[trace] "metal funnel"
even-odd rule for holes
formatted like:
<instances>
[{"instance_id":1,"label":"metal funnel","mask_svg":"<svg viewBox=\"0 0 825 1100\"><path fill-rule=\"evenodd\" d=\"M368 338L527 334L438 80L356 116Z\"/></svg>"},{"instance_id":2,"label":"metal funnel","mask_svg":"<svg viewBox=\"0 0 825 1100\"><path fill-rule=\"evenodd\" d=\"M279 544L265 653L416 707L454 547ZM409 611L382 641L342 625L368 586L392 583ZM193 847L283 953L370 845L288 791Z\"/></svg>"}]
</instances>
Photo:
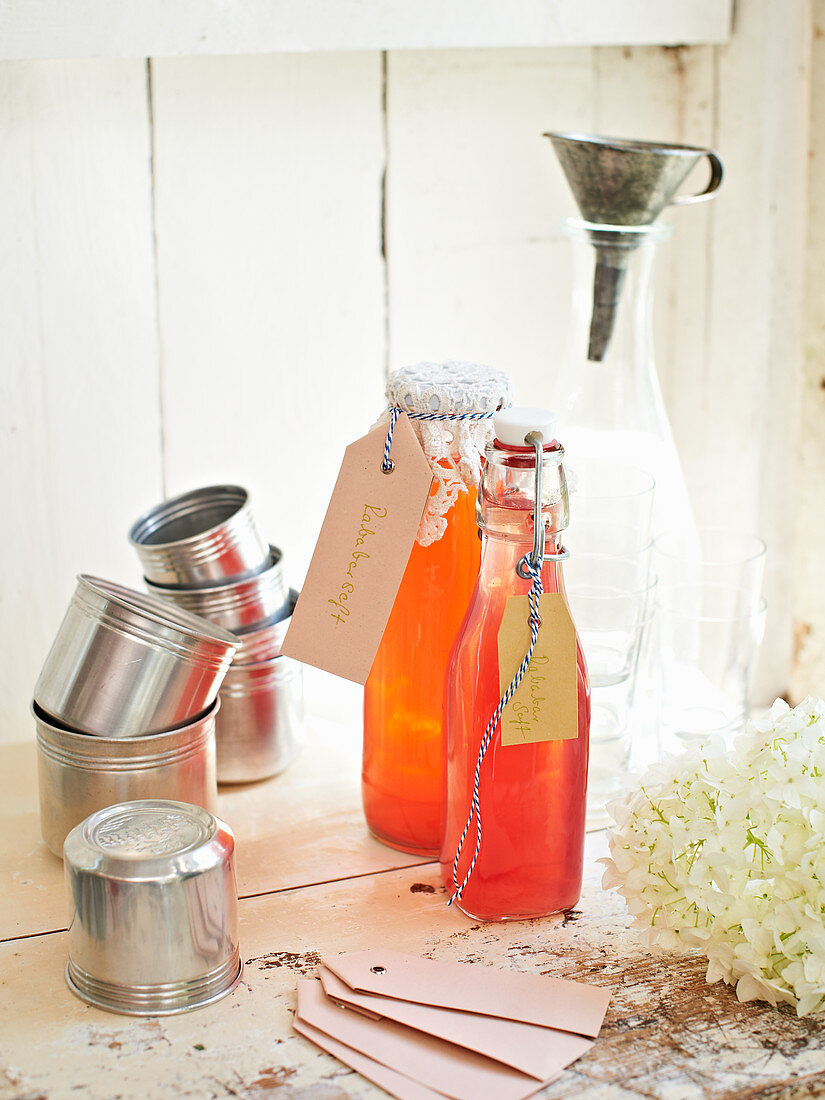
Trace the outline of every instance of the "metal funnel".
<instances>
[{"instance_id":1,"label":"metal funnel","mask_svg":"<svg viewBox=\"0 0 825 1100\"><path fill-rule=\"evenodd\" d=\"M550 139L582 216L589 223L620 228L644 226L653 223L665 206L692 203L708 199L722 182L722 165L716 154L705 148L637 140L619 139L579 133L552 132L544 135ZM611 338L628 259L627 247L597 248L588 359L603 361ZM711 171L709 182L702 192L675 197L678 189L702 156L709 159Z\"/></svg>"}]
</instances>

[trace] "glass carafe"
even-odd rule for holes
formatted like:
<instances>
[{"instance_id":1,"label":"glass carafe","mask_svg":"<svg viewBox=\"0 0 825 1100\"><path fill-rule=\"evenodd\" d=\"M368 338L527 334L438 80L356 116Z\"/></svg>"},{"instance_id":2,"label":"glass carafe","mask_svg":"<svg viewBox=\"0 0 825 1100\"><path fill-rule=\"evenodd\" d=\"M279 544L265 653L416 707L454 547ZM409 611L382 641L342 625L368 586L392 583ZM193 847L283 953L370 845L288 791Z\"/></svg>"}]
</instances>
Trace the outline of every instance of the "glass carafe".
<instances>
[{"instance_id":1,"label":"glass carafe","mask_svg":"<svg viewBox=\"0 0 825 1100\"><path fill-rule=\"evenodd\" d=\"M653 268L657 246L671 235L669 225L616 226L597 225L571 218L564 223L573 248L573 287L569 334L563 362L552 389L553 407L557 410L569 466L575 475L577 459L616 461L616 456L651 473L656 483L652 526L654 535L679 529L689 541L696 537L692 510L656 373L652 329Z\"/></svg>"}]
</instances>

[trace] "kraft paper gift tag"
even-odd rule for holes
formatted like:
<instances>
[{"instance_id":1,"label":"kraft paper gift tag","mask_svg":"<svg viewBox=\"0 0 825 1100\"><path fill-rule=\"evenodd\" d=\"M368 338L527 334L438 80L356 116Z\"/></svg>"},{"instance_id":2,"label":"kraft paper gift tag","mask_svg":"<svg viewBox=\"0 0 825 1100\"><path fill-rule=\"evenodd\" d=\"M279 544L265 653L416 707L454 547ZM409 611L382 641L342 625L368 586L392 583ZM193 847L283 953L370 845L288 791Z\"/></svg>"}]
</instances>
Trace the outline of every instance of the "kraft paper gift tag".
<instances>
[{"instance_id":1,"label":"kraft paper gift tag","mask_svg":"<svg viewBox=\"0 0 825 1100\"><path fill-rule=\"evenodd\" d=\"M598 1035L611 995L609 990L569 980L464 963L439 962L386 950L370 950L324 957L322 964L353 990L418 1003L513 1020L594 1038Z\"/></svg>"},{"instance_id":2,"label":"kraft paper gift tag","mask_svg":"<svg viewBox=\"0 0 825 1100\"><path fill-rule=\"evenodd\" d=\"M501 744L505 746L573 739L578 736L577 655L576 631L564 597L559 593L544 593L539 596L539 614L541 621L535 648L523 679L501 715ZM507 600L498 635L500 692L503 697L528 651L531 635L529 623L529 597L524 595L511 597Z\"/></svg>"},{"instance_id":3,"label":"kraft paper gift tag","mask_svg":"<svg viewBox=\"0 0 825 1100\"><path fill-rule=\"evenodd\" d=\"M394 427L391 450L394 469L386 474L382 468L388 423L381 424L347 448L308 571L280 652L363 685L368 677L410 555L432 483L432 470L406 414L401 414Z\"/></svg>"},{"instance_id":4,"label":"kraft paper gift tag","mask_svg":"<svg viewBox=\"0 0 825 1100\"><path fill-rule=\"evenodd\" d=\"M593 1041L577 1035L520 1022L413 1003L374 995L354 992L322 964L318 972L325 992L334 1001L363 1012L371 1018L384 1018L440 1038L459 1046L478 1052L542 1081L555 1076L592 1047Z\"/></svg>"},{"instance_id":5,"label":"kraft paper gift tag","mask_svg":"<svg viewBox=\"0 0 825 1100\"><path fill-rule=\"evenodd\" d=\"M292 1021L294 1030L337 1059L400 1100L442 1100L444 1095L414 1081L326 1035L314 1027L297 1018Z\"/></svg>"},{"instance_id":6,"label":"kraft paper gift tag","mask_svg":"<svg viewBox=\"0 0 825 1100\"><path fill-rule=\"evenodd\" d=\"M373 1020L362 1014L336 1005L325 996L319 980L305 979L298 982L298 1019L372 1059L454 1100L522 1100L534 1094L546 1084L486 1057L387 1020Z\"/></svg>"}]
</instances>

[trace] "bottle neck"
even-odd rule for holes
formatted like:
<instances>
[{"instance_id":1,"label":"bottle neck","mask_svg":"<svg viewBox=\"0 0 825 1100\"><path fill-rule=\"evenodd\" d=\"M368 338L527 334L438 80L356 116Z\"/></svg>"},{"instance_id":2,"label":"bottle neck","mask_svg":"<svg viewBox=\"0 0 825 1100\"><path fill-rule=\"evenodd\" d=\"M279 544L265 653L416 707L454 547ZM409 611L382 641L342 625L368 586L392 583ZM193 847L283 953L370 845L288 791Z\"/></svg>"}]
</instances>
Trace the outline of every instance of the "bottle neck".
<instances>
[{"instance_id":1,"label":"bottle neck","mask_svg":"<svg viewBox=\"0 0 825 1100\"><path fill-rule=\"evenodd\" d=\"M511 594L526 594L532 582L521 577L516 569L521 559L532 551L532 542L522 545L482 532L481 562L478 580L478 593L483 601L491 604ZM562 548L558 535L547 539L545 545L545 560L541 571L542 589L544 593L565 592L562 567L563 562L549 556Z\"/></svg>"},{"instance_id":2,"label":"bottle neck","mask_svg":"<svg viewBox=\"0 0 825 1100\"><path fill-rule=\"evenodd\" d=\"M530 447L518 448L505 447L495 440L486 448L486 461L479 487L477 507L477 520L482 536L509 545L516 560L533 549L534 533L536 481L535 451ZM552 554L559 549L562 532L567 528L569 519L568 490L563 462L564 449L555 442L544 449L542 462L541 513L545 531L545 553Z\"/></svg>"}]
</instances>

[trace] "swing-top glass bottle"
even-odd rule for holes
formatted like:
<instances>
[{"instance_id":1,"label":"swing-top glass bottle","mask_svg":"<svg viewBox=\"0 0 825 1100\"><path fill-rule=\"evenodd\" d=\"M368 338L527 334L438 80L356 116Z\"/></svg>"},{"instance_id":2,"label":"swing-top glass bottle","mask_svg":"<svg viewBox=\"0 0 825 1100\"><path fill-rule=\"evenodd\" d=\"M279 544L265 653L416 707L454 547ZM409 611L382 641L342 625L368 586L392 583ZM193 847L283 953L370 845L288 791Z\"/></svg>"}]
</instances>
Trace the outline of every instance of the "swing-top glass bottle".
<instances>
[{"instance_id":1,"label":"swing-top glass bottle","mask_svg":"<svg viewBox=\"0 0 825 1100\"><path fill-rule=\"evenodd\" d=\"M562 533L568 525L568 501L561 446L555 439L555 416L536 410L515 410L495 417L496 438L486 449L486 462L479 489L477 519L482 539L481 567L470 605L452 651L445 684L446 765L443 784L441 865L445 886L454 892L453 864L472 801L474 776L482 737L500 699L498 636L508 598L527 594L532 584L516 570L519 563L534 547L534 525L536 460L534 447L523 443L529 429L524 413L534 414L533 425L547 441L543 447L541 514L545 525L544 562L541 571L543 593L559 593L566 602L562 570ZM478 799L483 811L483 839L470 877L457 905L471 918L486 920L524 919L572 908L579 899L582 881L590 711L590 685L579 636L575 640L577 723L572 738L526 744L502 745L498 726L480 770ZM455 870L460 884L471 865L476 837L471 829ZM514 431L520 414L524 423Z\"/></svg>"}]
</instances>

